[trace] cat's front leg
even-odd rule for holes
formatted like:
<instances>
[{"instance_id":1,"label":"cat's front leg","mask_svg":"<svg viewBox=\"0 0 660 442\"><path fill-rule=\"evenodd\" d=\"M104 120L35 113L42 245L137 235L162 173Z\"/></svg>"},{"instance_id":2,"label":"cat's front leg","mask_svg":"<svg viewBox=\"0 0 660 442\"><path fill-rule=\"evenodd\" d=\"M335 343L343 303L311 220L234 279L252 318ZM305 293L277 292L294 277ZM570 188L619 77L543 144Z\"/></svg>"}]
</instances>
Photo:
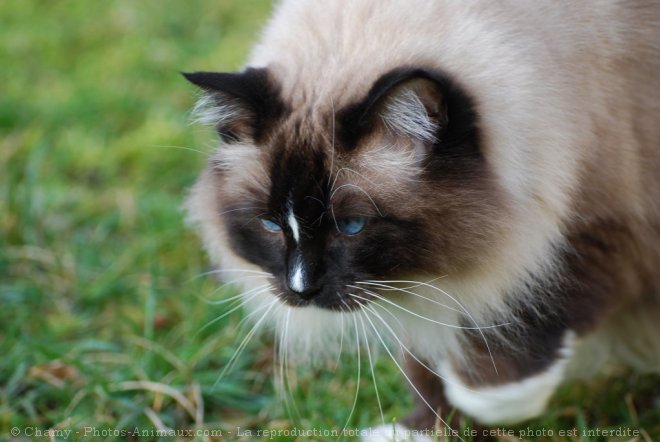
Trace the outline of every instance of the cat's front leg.
<instances>
[{"instance_id":1,"label":"cat's front leg","mask_svg":"<svg viewBox=\"0 0 660 442\"><path fill-rule=\"evenodd\" d=\"M407 428L418 429L434 429L437 424L449 426L454 429L458 429L460 422L460 413L452 412L454 406L450 404L446 396L444 383L436 374L429 370L430 364L407 356L405 360L406 375L410 382L409 388L414 399L414 408L402 422ZM439 422L439 416L446 422Z\"/></svg>"},{"instance_id":2,"label":"cat's front leg","mask_svg":"<svg viewBox=\"0 0 660 442\"><path fill-rule=\"evenodd\" d=\"M399 424L384 425L370 430L369 437L363 438L363 442L424 442L436 440L435 433L441 431L447 435L451 435L454 430L458 436L460 413L451 413L453 406L447 401L442 381L436 374L429 370L429 364L406 354L405 361L405 376L409 383L409 389L414 398L414 407L410 414Z\"/></svg>"},{"instance_id":3,"label":"cat's front leg","mask_svg":"<svg viewBox=\"0 0 660 442\"><path fill-rule=\"evenodd\" d=\"M400 423L380 426L368 431L368 436L362 438L362 442L428 442L442 439L447 435L450 441L452 437L461 437L461 427L462 413L451 404L447 398L444 384L438 373L430 370L432 363L406 355L405 360L405 377L409 383L409 389L413 397L414 403L413 409L407 417ZM478 432L482 432L481 427L473 426Z\"/></svg>"},{"instance_id":4,"label":"cat's front leg","mask_svg":"<svg viewBox=\"0 0 660 442\"><path fill-rule=\"evenodd\" d=\"M435 440L433 437L420 434L413 436L412 431L430 431L434 430L437 417L435 409L441 413L449 412L450 406L444 394L444 387L439 377L426 368L418 361L409 356L405 360L405 375L410 383L410 390L414 397L414 408L407 418L401 423L383 425L368 430L362 438L362 442L392 442L396 441L427 442Z\"/></svg>"},{"instance_id":5,"label":"cat's front leg","mask_svg":"<svg viewBox=\"0 0 660 442\"><path fill-rule=\"evenodd\" d=\"M468 337L465 349L469 356L460 360L447 360L437 364L423 363L410 357L406 357L406 377L410 382L415 404L411 413L403 420L401 425L393 428L398 431L397 437L391 437L391 428L384 428L390 436L365 440L372 441L426 441L434 440L435 435L457 437L465 436L464 429L468 429L473 439L481 441L490 440L488 428L482 425L511 424L535 417L541 414L564 375L564 370L572 355L573 333L569 331L554 330L557 334L556 339L541 331L532 329L524 333L526 341L532 344L532 349L515 348L514 341L508 340L505 344L494 337L492 333L477 333ZM428 439L413 436L415 432L428 435ZM473 419L465 428L464 415Z\"/></svg>"},{"instance_id":6,"label":"cat's front leg","mask_svg":"<svg viewBox=\"0 0 660 442\"><path fill-rule=\"evenodd\" d=\"M564 378L566 368L572 356L575 333L567 329L555 338L537 336L528 348L505 348L496 342L490 343L490 352L482 347L483 352L457 363L450 361L444 361L439 370L443 377L444 390L447 402L478 422L485 425L514 424L540 416L546 408L551 397ZM534 331L530 330L528 334L533 335ZM512 344L507 342L506 347Z\"/></svg>"}]
</instances>

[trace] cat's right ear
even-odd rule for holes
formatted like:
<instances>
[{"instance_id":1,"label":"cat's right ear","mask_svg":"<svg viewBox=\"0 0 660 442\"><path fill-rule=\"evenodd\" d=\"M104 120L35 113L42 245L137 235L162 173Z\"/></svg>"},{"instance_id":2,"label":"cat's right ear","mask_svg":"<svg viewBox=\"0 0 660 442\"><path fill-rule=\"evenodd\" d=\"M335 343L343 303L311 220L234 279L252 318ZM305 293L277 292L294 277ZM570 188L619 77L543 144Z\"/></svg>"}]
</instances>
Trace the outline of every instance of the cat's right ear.
<instances>
[{"instance_id":1,"label":"cat's right ear","mask_svg":"<svg viewBox=\"0 0 660 442\"><path fill-rule=\"evenodd\" d=\"M377 80L362 100L347 107L341 117L343 138L346 145L355 147L362 138L380 129L392 135L405 137L413 141L410 145L415 146L420 157L427 155L442 136L447 126L448 114L446 91L446 83L443 78L423 69L412 68L400 68L386 73Z\"/></svg>"},{"instance_id":2,"label":"cat's right ear","mask_svg":"<svg viewBox=\"0 0 660 442\"><path fill-rule=\"evenodd\" d=\"M214 126L223 140L227 142L243 141L250 140L256 142L264 135L271 123L283 112L283 105L280 98L278 89L270 77L267 69L259 68L249 68L242 72L234 73L200 72L182 74L189 81L202 89L204 93L193 110L195 121Z\"/></svg>"}]
</instances>

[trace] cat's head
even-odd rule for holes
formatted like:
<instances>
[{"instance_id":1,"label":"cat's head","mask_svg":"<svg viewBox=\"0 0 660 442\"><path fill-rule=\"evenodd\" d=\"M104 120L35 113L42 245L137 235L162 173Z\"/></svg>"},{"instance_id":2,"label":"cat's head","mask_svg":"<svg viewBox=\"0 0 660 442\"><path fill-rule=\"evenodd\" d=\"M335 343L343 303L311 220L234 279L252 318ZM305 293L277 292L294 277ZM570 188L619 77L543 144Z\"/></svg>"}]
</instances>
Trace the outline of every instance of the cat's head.
<instances>
[{"instance_id":1,"label":"cat's head","mask_svg":"<svg viewBox=\"0 0 660 442\"><path fill-rule=\"evenodd\" d=\"M478 117L473 100L443 73L423 68L400 67L385 73L364 88L364 94L348 98L340 90L326 98L313 96L292 98L283 93L276 75L265 68L251 68L239 73L191 73L184 76L204 91L196 112L200 120L214 125L223 141L192 194L191 216L203 225L207 250L221 263L225 256L232 256L232 264L262 270L272 275L273 294L292 307L312 305L331 310L350 310L372 299L373 291L365 290L364 282L400 279L408 275L440 276L468 271L481 263L502 230L505 209L498 186L484 158Z\"/></svg>"}]
</instances>

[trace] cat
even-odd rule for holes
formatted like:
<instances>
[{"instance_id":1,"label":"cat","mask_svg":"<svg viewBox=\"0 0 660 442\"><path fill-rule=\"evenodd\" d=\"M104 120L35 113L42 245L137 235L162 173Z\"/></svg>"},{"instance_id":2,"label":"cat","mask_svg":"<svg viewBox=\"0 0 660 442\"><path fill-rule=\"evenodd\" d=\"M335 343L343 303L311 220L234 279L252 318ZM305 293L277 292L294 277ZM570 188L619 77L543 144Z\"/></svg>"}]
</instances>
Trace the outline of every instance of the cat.
<instances>
[{"instance_id":1,"label":"cat","mask_svg":"<svg viewBox=\"0 0 660 442\"><path fill-rule=\"evenodd\" d=\"M345 334L374 342L390 354L401 347L397 364L417 401L410 415L398 425L375 428L370 440L391 440L395 431L456 424L455 408L485 425L510 424L540 416L558 385L568 376L600 371L613 362L644 370L660 369L660 5L651 1L562 2L385 0L315 1L281 0L243 71L235 73L197 72L183 75L204 92L195 110L199 121L214 125L223 141L192 189L186 203L188 218L198 229L213 263L244 286L246 307L264 324L270 324L296 352L313 358L336 354Z\"/></svg>"}]
</instances>

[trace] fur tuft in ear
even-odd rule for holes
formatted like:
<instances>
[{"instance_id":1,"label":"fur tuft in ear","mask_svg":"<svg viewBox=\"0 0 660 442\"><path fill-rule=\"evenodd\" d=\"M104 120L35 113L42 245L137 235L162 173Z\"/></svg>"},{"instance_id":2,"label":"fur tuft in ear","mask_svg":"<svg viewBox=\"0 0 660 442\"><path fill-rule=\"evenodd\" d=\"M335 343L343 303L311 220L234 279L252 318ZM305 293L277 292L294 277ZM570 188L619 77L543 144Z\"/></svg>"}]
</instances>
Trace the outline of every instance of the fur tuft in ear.
<instances>
[{"instance_id":1,"label":"fur tuft in ear","mask_svg":"<svg viewBox=\"0 0 660 442\"><path fill-rule=\"evenodd\" d=\"M223 73L207 72L183 73L184 78L202 89L205 93L198 101L193 111L193 117L195 121L204 124L214 125L223 140L231 142L248 138L256 141L261 138L273 120L279 117L284 107L279 96L279 91L270 77L267 69L258 69L251 68L239 73Z\"/></svg>"},{"instance_id":2,"label":"fur tuft in ear","mask_svg":"<svg viewBox=\"0 0 660 442\"><path fill-rule=\"evenodd\" d=\"M480 158L482 154L479 142L478 117L475 103L469 94L453 79L443 72L418 68L401 67L388 72L375 81L369 91L361 100L348 105L338 112L339 129L338 134L345 149L349 150L358 148L364 138L380 131L408 139L411 143L396 143L400 146L414 146L418 160L431 154L448 158Z\"/></svg>"},{"instance_id":3,"label":"fur tuft in ear","mask_svg":"<svg viewBox=\"0 0 660 442\"><path fill-rule=\"evenodd\" d=\"M238 100L229 96L222 98L220 93L211 93L205 92L198 99L191 113L194 122L199 124L215 126L221 133L221 128L229 128L233 123L237 123L241 119L249 117L249 113L245 109Z\"/></svg>"},{"instance_id":4,"label":"fur tuft in ear","mask_svg":"<svg viewBox=\"0 0 660 442\"><path fill-rule=\"evenodd\" d=\"M392 71L384 75L376 81L362 101L349 106L342 112L341 120L342 126L342 135L346 144L355 147L362 137L367 135L380 127L395 135L404 136L427 145L427 150L438 142L448 122L448 112L444 93L447 86L445 78L437 78L432 74L422 69L401 68Z\"/></svg>"},{"instance_id":5,"label":"fur tuft in ear","mask_svg":"<svg viewBox=\"0 0 660 442\"><path fill-rule=\"evenodd\" d=\"M429 80L421 79L416 79L404 83L389 94L381 108L378 112L384 124L392 133L410 137L425 143L432 144L437 143L439 134L446 125L447 116L442 95Z\"/></svg>"}]
</instances>

